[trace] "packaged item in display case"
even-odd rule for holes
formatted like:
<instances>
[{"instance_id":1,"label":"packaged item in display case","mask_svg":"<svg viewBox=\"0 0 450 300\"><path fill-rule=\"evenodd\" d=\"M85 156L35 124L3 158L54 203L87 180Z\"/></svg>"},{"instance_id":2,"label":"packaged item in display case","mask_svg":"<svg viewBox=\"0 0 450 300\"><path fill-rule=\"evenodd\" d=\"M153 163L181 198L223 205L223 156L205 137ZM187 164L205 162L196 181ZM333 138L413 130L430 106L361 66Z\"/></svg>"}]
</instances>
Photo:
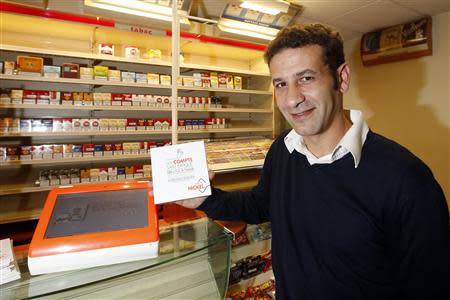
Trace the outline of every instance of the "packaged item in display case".
<instances>
[{"instance_id":1,"label":"packaged item in display case","mask_svg":"<svg viewBox=\"0 0 450 300\"><path fill-rule=\"evenodd\" d=\"M68 63L64 63L61 67L61 74L63 78L76 78L74 79L80 78L79 67L79 65L78 64Z\"/></svg>"},{"instance_id":2,"label":"packaged item in display case","mask_svg":"<svg viewBox=\"0 0 450 300\"><path fill-rule=\"evenodd\" d=\"M240 76L234 76L234 88L240 90L242 89L242 77Z\"/></svg>"},{"instance_id":3,"label":"packaged item in display case","mask_svg":"<svg viewBox=\"0 0 450 300\"><path fill-rule=\"evenodd\" d=\"M157 61L162 59L162 54L161 50L157 49L149 49L147 52L148 59L151 61Z\"/></svg>"},{"instance_id":4,"label":"packaged item in display case","mask_svg":"<svg viewBox=\"0 0 450 300\"><path fill-rule=\"evenodd\" d=\"M6 61L4 62L4 66L3 73L6 75L12 75L14 74L15 66L15 62L13 61Z\"/></svg>"},{"instance_id":5,"label":"packaged item in display case","mask_svg":"<svg viewBox=\"0 0 450 300\"><path fill-rule=\"evenodd\" d=\"M40 76L43 70L44 62L43 58L39 57L29 56L23 56L19 55L16 60L17 64L17 69L20 75L27 75Z\"/></svg>"},{"instance_id":6,"label":"packaged item in display case","mask_svg":"<svg viewBox=\"0 0 450 300\"><path fill-rule=\"evenodd\" d=\"M113 44L109 43L100 43L98 46L99 55L100 54L105 55L109 55L114 56L114 52L115 46Z\"/></svg>"},{"instance_id":7,"label":"packaged item in display case","mask_svg":"<svg viewBox=\"0 0 450 300\"><path fill-rule=\"evenodd\" d=\"M102 66L96 65L98 66L94 66L93 70L94 74L94 79L97 80L108 80L108 76L109 68L108 66Z\"/></svg>"},{"instance_id":8,"label":"packaged item in display case","mask_svg":"<svg viewBox=\"0 0 450 300\"><path fill-rule=\"evenodd\" d=\"M140 52L138 47L132 46L126 46L124 50L125 54L125 58L132 59L139 59L140 55Z\"/></svg>"},{"instance_id":9,"label":"packaged item in display case","mask_svg":"<svg viewBox=\"0 0 450 300\"><path fill-rule=\"evenodd\" d=\"M43 76L47 78L59 78L61 74L61 67L57 66L52 66L44 65L43 70Z\"/></svg>"},{"instance_id":10,"label":"packaged item in display case","mask_svg":"<svg viewBox=\"0 0 450 300\"><path fill-rule=\"evenodd\" d=\"M91 80L95 77L94 76L93 68L89 67L80 67L80 79L84 79Z\"/></svg>"}]
</instances>

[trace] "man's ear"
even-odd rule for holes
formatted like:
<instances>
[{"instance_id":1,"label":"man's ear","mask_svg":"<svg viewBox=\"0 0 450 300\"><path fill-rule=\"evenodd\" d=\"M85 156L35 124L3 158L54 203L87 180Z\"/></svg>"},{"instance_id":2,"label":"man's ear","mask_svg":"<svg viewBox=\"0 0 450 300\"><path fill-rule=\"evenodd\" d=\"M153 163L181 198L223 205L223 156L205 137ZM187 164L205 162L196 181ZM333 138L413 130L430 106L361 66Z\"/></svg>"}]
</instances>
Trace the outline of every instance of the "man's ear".
<instances>
[{"instance_id":1,"label":"man's ear","mask_svg":"<svg viewBox=\"0 0 450 300\"><path fill-rule=\"evenodd\" d=\"M340 65L337 71L338 83L338 90L343 93L344 93L347 91L348 91L350 83L350 69L347 63L342 63L344 64Z\"/></svg>"}]
</instances>

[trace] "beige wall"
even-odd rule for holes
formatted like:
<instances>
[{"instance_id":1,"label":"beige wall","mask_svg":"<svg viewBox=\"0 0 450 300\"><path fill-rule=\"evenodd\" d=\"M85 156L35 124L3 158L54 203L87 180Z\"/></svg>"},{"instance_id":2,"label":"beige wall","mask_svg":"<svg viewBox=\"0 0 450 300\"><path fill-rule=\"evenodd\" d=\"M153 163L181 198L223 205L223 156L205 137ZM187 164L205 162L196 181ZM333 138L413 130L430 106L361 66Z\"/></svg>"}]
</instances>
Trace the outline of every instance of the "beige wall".
<instances>
[{"instance_id":1,"label":"beige wall","mask_svg":"<svg viewBox=\"0 0 450 300\"><path fill-rule=\"evenodd\" d=\"M416 59L367 67L362 66L359 51L359 38L345 43L347 59L352 71L352 80L350 90L345 96L344 105L349 108L355 108L363 111L370 127L375 131L404 145L425 162L431 169L444 190L450 205L450 177L449 173L450 163L450 82L449 72L450 38L449 11L433 17L433 55Z\"/></svg>"}]
</instances>

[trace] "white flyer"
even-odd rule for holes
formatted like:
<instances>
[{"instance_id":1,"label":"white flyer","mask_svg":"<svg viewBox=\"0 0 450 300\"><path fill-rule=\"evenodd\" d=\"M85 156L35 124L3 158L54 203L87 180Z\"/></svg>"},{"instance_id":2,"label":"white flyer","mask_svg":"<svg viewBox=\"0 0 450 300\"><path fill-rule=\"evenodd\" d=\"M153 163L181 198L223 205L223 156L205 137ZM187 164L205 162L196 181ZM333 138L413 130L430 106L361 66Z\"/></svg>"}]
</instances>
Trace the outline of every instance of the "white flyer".
<instances>
[{"instance_id":1,"label":"white flyer","mask_svg":"<svg viewBox=\"0 0 450 300\"><path fill-rule=\"evenodd\" d=\"M191 198L211 195L211 188L208 173L204 142L200 141L193 142L155 148L151 148L152 176L155 204L158 204Z\"/></svg>"}]
</instances>

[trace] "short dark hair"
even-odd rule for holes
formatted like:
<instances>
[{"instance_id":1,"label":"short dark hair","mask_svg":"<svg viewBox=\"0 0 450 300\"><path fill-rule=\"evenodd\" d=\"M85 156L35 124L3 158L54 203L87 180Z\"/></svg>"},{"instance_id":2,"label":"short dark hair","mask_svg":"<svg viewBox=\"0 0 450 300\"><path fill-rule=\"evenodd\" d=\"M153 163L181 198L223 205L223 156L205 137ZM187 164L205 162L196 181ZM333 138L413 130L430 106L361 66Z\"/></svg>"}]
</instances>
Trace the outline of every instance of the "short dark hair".
<instances>
[{"instance_id":1,"label":"short dark hair","mask_svg":"<svg viewBox=\"0 0 450 300\"><path fill-rule=\"evenodd\" d=\"M324 25L316 23L318 24L298 24L283 28L269 45L263 57L268 65L273 57L284 49L289 48L297 48L312 45L319 45L323 50L323 59L335 81L335 89L338 85L337 78L337 70L339 66L345 62L345 59L343 47L343 40L338 32Z\"/></svg>"}]
</instances>

